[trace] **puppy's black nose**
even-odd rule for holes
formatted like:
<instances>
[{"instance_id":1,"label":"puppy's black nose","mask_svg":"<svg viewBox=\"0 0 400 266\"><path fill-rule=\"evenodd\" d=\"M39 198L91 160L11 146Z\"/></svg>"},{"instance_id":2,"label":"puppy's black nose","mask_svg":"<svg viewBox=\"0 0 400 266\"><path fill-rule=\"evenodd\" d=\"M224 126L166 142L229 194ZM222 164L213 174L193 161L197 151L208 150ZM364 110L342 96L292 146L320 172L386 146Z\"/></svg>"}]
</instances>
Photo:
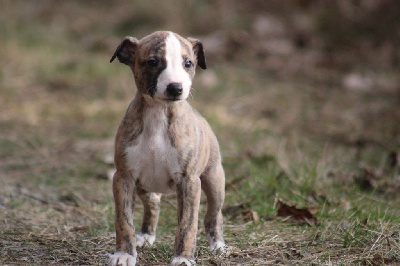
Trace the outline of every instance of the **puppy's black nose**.
<instances>
[{"instance_id":1,"label":"puppy's black nose","mask_svg":"<svg viewBox=\"0 0 400 266\"><path fill-rule=\"evenodd\" d=\"M183 91L182 84L183 83L171 83L167 85L166 91L169 96L176 97L181 95Z\"/></svg>"}]
</instances>

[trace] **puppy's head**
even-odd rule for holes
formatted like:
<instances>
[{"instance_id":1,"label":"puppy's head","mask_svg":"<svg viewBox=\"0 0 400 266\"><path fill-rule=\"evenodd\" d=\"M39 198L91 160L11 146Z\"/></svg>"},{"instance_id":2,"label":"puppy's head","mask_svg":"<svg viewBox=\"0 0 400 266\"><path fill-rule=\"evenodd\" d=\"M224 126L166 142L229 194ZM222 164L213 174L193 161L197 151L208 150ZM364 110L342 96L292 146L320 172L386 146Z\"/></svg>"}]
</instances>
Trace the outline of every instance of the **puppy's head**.
<instances>
[{"instance_id":1,"label":"puppy's head","mask_svg":"<svg viewBox=\"0 0 400 266\"><path fill-rule=\"evenodd\" d=\"M186 39L172 32L155 32L139 41L131 37L126 37L118 47L110 61L111 62L117 57L120 62L129 66L132 70L138 90L144 95L148 95L154 99L166 102L185 100L189 96L196 65L199 65L202 69L206 69L205 57L203 47L201 42L195 39L190 38Z\"/></svg>"}]
</instances>

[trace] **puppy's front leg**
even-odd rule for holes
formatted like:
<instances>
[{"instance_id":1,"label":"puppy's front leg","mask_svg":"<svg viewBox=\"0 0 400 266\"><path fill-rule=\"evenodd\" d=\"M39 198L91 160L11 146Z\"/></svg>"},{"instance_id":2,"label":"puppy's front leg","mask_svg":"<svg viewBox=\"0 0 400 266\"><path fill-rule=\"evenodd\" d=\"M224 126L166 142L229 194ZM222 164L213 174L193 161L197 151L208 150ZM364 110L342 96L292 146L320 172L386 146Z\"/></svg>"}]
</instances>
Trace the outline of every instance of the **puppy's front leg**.
<instances>
[{"instance_id":1,"label":"puppy's front leg","mask_svg":"<svg viewBox=\"0 0 400 266\"><path fill-rule=\"evenodd\" d=\"M117 171L114 175L113 182L113 192L115 204L115 218L116 240L116 252L110 258L110 264L114 266L115 265L134 266L136 262L137 255L136 250L135 229L133 223L133 214L135 199L135 185L129 174L124 174Z\"/></svg>"},{"instance_id":2,"label":"puppy's front leg","mask_svg":"<svg viewBox=\"0 0 400 266\"><path fill-rule=\"evenodd\" d=\"M183 176L180 183L177 186L178 216L178 227L175 239L175 255L170 265L180 265L184 263L191 266L194 262L194 254L196 247L196 238L198 223L198 215L201 192L201 183L199 177L193 177Z\"/></svg>"}]
</instances>

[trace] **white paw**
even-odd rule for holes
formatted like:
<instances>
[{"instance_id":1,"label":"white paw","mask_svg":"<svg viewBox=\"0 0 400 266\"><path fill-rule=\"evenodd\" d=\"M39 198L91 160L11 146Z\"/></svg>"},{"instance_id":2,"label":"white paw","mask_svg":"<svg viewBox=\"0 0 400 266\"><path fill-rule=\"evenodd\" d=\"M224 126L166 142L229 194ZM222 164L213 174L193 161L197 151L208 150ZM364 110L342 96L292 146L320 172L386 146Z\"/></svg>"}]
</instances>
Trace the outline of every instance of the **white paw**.
<instances>
[{"instance_id":1,"label":"white paw","mask_svg":"<svg viewBox=\"0 0 400 266\"><path fill-rule=\"evenodd\" d=\"M171 262L171 266L176 266L185 265L187 266L196 265L195 261L187 258L181 257L174 257Z\"/></svg>"},{"instance_id":2,"label":"white paw","mask_svg":"<svg viewBox=\"0 0 400 266\"><path fill-rule=\"evenodd\" d=\"M117 252L111 255L110 254L109 265L114 266L135 266L136 264L137 258L136 260L137 254L135 250L134 255L134 256L124 252Z\"/></svg>"},{"instance_id":3,"label":"white paw","mask_svg":"<svg viewBox=\"0 0 400 266\"><path fill-rule=\"evenodd\" d=\"M212 251L217 252L221 252L221 253L225 252L225 243L222 241L217 241L215 242L211 241L209 248Z\"/></svg>"},{"instance_id":4,"label":"white paw","mask_svg":"<svg viewBox=\"0 0 400 266\"><path fill-rule=\"evenodd\" d=\"M151 246L154 242L156 237L157 236L153 235L139 233L137 234L136 235L136 244L138 247L147 246Z\"/></svg>"}]
</instances>

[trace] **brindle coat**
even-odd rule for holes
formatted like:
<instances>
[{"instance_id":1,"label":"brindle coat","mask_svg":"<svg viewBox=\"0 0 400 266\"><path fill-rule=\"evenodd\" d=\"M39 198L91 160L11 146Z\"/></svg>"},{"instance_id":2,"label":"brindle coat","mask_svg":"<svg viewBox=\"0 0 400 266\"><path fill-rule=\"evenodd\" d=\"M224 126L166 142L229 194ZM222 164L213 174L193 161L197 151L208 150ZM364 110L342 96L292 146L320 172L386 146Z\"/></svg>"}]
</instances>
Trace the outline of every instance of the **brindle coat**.
<instances>
[{"instance_id":1,"label":"brindle coat","mask_svg":"<svg viewBox=\"0 0 400 266\"><path fill-rule=\"evenodd\" d=\"M184 263L189 264L194 258L201 188L207 197L207 210L204 220L205 230L209 240L211 249L219 248L223 249L222 215L221 210L223 204L225 180L218 143L216 138L206 120L183 99L178 101L159 101L154 98L157 91L157 78L167 67L165 56L165 42L170 32L156 32L139 41L131 37L125 38L117 49L111 60L116 57L131 68L136 82L137 92L120 124L115 141L115 165L117 170L113 179L113 192L115 203L116 252L111 262L114 266L120 263L131 265L136 264L136 241L133 217L135 194L139 195L144 207L144 216L140 232L137 237L140 246L152 237L154 241L160 208L161 192L176 191L178 204L178 227L176 232L173 264ZM185 39L174 33L181 45L182 59L193 61L193 67L185 69L191 80L194 76L196 65L206 69L204 52L201 42L191 38ZM151 68L147 66L148 58L157 58L158 66ZM162 137L162 144L155 139ZM159 178L160 170L164 177ZM134 257L129 260L127 255ZM144 236L145 240L138 238Z\"/></svg>"}]
</instances>

